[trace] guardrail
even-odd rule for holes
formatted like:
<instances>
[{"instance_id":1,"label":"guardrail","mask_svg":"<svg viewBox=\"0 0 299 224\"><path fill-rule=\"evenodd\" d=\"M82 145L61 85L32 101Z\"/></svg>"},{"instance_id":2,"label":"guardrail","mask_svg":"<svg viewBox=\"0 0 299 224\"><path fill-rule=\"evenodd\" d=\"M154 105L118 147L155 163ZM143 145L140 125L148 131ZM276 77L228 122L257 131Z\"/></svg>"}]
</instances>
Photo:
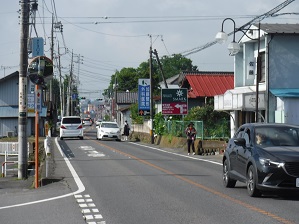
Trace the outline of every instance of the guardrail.
<instances>
[{"instance_id":1,"label":"guardrail","mask_svg":"<svg viewBox=\"0 0 299 224\"><path fill-rule=\"evenodd\" d=\"M0 142L0 155L6 155L4 154L13 155L18 155L18 153L19 143L17 142Z\"/></svg>"}]
</instances>

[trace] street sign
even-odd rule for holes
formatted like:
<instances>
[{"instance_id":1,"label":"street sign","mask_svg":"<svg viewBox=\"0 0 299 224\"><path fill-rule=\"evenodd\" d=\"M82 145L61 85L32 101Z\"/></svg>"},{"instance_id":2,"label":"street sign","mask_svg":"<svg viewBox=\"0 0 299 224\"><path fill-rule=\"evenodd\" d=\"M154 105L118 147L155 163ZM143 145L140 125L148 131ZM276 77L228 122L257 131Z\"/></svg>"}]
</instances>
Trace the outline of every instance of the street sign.
<instances>
[{"instance_id":1,"label":"street sign","mask_svg":"<svg viewBox=\"0 0 299 224\"><path fill-rule=\"evenodd\" d=\"M139 110L139 115L141 116L145 116L150 115L150 111L146 110Z\"/></svg>"},{"instance_id":2,"label":"street sign","mask_svg":"<svg viewBox=\"0 0 299 224\"><path fill-rule=\"evenodd\" d=\"M163 89L161 90L162 102L162 114L165 115L184 115L188 114L188 104L187 89L183 88L178 88L180 89Z\"/></svg>"},{"instance_id":3,"label":"street sign","mask_svg":"<svg viewBox=\"0 0 299 224\"><path fill-rule=\"evenodd\" d=\"M41 56L44 55L44 43L43 38L39 37L35 37L31 39L32 43L32 56L33 58L37 56Z\"/></svg>"},{"instance_id":4,"label":"street sign","mask_svg":"<svg viewBox=\"0 0 299 224\"><path fill-rule=\"evenodd\" d=\"M73 93L72 96L72 100L76 100L78 98L78 94L77 93Z\"/></svg>"},{"instance_id":5,"label":"street sign","mask_svg":"<svg viewBox=\"0 0 299 224\"><path fill-rule=\"evenodd\" d=\"M39 89L35 91L35 110L39 112L42 112L42 108L41 93L41 89Z\"/></svg>"},{"instance_id":6,"label":"street sign","mask_svg":"<svg viewBox=\"0 0 299 224\"><path fill-rule=\"evenodd\" d=\"M139 79L138 82L138 107L139 115L141 116L145 116L150 114L150 88L151 90L150 83L150 79Z\"/></svg>"},{"instance_id":7,"label":"street sign","mask_svg":"<svg viewBox=\"0 0 299 224\"><path fill-rule=\"evenodd\" d=\"M35 107L35 94L33 93L29 93L27 96L27 106L28 104L27 111L29 113L34 113Z\"/></svg>"}]
</instances>

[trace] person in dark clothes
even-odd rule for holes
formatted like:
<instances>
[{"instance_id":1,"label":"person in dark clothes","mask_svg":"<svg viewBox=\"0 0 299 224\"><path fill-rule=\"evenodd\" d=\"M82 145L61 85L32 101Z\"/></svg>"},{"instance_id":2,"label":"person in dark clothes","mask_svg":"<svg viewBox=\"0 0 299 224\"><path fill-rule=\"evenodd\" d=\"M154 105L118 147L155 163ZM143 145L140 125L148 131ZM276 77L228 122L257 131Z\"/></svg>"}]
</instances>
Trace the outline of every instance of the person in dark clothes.
<instances>
[{"instance_id":1,"label":"person in dark clothes","mask_svg":"<svg viewBox=\"0 0 299 224\"><path fill-rule=\"evenodd\" d=\"M196 138L196 133L197 133L195 128L192 126L195 125L191 122L185 130L185 131L187 138L188 151L188 155L190 155L190 147L192 147L193 155L195 155L195 149L194 142Z\"/></svg>"},{"instance_id":2,"label":"person in dark clothes","mask_svg":"<svg viewBox=\"0 0 299 224\"><path fill-rule=\"evenodd\" d=\"M125 121L124 130L124 137L125 135L124 140L127 141L128 139L130 128L127 122L128 121Z\"/></svg>"}]
</instances>

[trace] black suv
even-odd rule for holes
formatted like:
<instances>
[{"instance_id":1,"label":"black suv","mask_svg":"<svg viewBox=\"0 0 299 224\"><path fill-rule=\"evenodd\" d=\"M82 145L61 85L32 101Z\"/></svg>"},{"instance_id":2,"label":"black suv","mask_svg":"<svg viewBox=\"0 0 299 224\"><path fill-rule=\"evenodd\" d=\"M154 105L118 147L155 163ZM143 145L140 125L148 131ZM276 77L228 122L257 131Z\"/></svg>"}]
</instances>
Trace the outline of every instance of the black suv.
<instances>
[{"instance_id":1,"label":"black suv","mask_svg":"<svg viewBox=\"0 0 299 224\"><path fill-rule=\"evenodd\" d=\"M225 187L231 188L235 187L236 181L246 182L248 194L253 197L261 195L263 191L293 190L299 193L299 126L283 124L275 124L249 123L241 126L235 134L229 141L223 159L223 182Z\"/></svg>"}]
</instances>

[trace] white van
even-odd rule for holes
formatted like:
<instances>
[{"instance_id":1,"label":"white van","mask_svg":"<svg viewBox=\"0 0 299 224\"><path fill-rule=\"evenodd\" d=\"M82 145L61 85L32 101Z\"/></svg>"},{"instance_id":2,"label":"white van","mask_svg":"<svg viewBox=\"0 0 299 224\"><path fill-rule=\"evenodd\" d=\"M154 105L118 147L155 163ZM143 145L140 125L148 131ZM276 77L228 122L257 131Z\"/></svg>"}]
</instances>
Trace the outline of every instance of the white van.
<instances>
[{"instance_id":1,"label":"white van","mask_svg":"<svg viewBox=\"0 0 299 224\"><path fill-rule=\"evenodd\" d=\"M63 140L63 138L79 138L82 140L84 135L83 132L83 127L81 119L79 116L66 116L61 119L60 132L60 140Z\"/></svg>"}]
</instances>

